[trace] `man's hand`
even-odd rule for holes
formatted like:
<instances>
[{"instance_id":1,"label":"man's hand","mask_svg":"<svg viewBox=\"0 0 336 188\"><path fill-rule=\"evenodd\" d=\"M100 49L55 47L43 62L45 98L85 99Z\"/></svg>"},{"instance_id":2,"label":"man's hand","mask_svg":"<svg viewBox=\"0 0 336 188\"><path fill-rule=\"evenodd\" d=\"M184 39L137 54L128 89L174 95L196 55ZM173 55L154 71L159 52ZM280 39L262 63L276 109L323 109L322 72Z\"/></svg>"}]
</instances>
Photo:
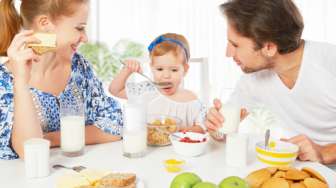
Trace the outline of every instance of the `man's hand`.
<instances>
[{"instance_id":1,"label":"man's hand","mask_svg":"<svg viewBox=\"0 0 336 188\"><path fill-rule=\"evenodd\" d=\"M222 114L218 111L221 109L222 105L220 100L219 99L215 99L213 103L214 103L214 107L210 108L206 116L206 120L205 125L209 131L216 131L221 127L223 122L224 122L224 118Z\"/></svg>"},{"instance_id":2,"label":"man's hand","mask_svg":"<svg viewBox=\"0 0 336 188\"><path fill-rule=\"evenodd\" d=\"M214 106L211 108L209 110L206 116L206 120L205 125L210 132L216 131L221 127L225 120L224 116L219 112L222 107L222 104L220 100L218 99L214 99ZM247 110L244 108L242 108L240 112L240 119L243 120L248 114Z\"/></svg>"},{"instance_id":3,"label":"man's hand","mask_svg":"<svg viewBox=\"0 0 336 188\"><path fill-rule=\"evenodd\" d=\"M310 138L305 135L299 135L288 139L283 139L281 140L286 141L295 144L299 146L299 149L298 158L303 161L312 161L317 162L324 163L322 155L322 152L323 146L317 144L313 142Z\"/></svg>"}]
</instances>

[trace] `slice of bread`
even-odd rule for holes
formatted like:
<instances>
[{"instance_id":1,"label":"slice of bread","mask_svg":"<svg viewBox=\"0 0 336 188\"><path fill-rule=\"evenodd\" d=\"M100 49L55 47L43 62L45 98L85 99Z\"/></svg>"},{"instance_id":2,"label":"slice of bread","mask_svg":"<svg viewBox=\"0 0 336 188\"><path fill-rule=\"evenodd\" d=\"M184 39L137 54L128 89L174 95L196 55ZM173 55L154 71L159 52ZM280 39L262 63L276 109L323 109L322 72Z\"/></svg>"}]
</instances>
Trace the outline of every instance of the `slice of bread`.
<instances>
[{"instance_id":1,"label":"slice of bread","mask_svg":"<svg viewBox=\"0 0 336 188\"><path fill-rule=\"evenodd\" d=\"M33 49L36 54L41 55L47 52L50 52L55 50L56 48L56 34L52 33L35 33L34 36L42 42L38 43L30 43L27 45L28 47Z\"/></svg>"},{"instance_id":2,"label":"slice of bread","mask_svg":"<svg viewBox=\"0 0 336 188\"><path fill-rule=\"evenodd\" d=\"M134 182L129 185L121 187L120 186L106 185L100 185L97 187L95 188L136 188L136 183Z\"/></svg>"},{"instance_id":3,"label":"slice of bread","mask_svg":"<svg viewBox=\"0 0 336 188\"><path fill-rule=\"evenodd\" d=\"M135 184L136 178L136 174L132 173L110 173L102 178L99 182L100 185L105 186L111 186L107 188L123 187L128 186ZM128 188L130 187L125 187ZM113 187L114 186L116 187Z\"/></svg>"},{"instance_id":4,"label":"slice of bread","mask_svg":"<svg viewBox=\"0 0 336 188\"><path fill-rule=\"evenodd\" d=\"M76 173L70 172L72 173L67 173L64 175L58 178L56 182L56 188L72 188L76 187L86 188L90 188L90 182L84 177L77 173Z\"/></svg>"},{"instance_id":5,"label":"slice of bread","mask_svg":"<svg viewBox=\"0 0 336 188\"><path fill-rule=\"evenodd\" d=\"M89 181L91 185L95 185L94 184L100 181L100 179L107 175L111 173L111 171L100 170L94 169L83 169L85 170L81 170L79 173Z\"/></svg>"}]
</instances>

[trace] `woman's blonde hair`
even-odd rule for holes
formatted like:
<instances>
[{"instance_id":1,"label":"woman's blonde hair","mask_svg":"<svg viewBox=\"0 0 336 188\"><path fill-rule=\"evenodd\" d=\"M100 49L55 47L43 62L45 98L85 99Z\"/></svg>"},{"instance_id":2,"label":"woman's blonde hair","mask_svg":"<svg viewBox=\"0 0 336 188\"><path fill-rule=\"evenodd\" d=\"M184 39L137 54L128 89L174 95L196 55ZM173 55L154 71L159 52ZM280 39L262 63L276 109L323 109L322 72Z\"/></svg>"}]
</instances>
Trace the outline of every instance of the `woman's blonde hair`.
<instances>
[{"instance_id":1,"label":"woman's blonde hair","mask_svg":"<svg viewBox=\"0 0 336 188\"><path fill-rule=\"evenodd\" d=\"M0 3L0 55L5 55L8 48L15 35L19 32L22 26L29 28L33 22L36 17L43 14L50 16L51 19L56 20L60 16L68 16L72 15L75 11L76 7L74 5L81 3L85 3L90 0L21 0L20 15L16 10L14 4L14 0L1 0Z\"/></svg>"},{"instance_id":2,"label":"woman's blonde hair","mask_svg":"<svg viewBox=\"0 0 336 188\"><path fill-rule=\"evenodd\" d=\"M150 57L161 56L171 52L176 56L178 56L181 52L185 54L186 62L188 62L190 57L190 49L189 44L187 40L183 35L172 33L168 33L161 35L155 39L154 40L149 47Z\"/></svg>"}]
</instances>

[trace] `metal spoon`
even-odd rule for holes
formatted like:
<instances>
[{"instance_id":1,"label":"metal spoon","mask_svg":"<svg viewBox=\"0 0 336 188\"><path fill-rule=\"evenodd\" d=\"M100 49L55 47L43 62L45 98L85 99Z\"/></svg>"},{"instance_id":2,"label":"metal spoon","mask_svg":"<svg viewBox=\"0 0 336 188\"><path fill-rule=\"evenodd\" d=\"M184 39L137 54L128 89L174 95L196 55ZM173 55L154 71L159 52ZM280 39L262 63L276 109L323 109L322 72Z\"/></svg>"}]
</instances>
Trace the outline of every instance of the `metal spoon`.
<instances>
[{"instance_id":1,"label":"metal spoon","mask_svg":"<svg viewBox=\"0 0 336 188\"><path fill-rule=\"evenodd\" d=\"M179 140L183 138L183 137L177 135L173 133L171 133L168 131L163 130L159 127L155 127L155 130L162 134L171 135L173 137L174 137Z\"/></svg>"},{"instance_id":2,"label":"metal spoon","mask_svg":"<svg viewBox=\"0 0 336 188\"><path fill-rule=\"evenodd\" d=\"M174 85L170 82L155 82L150 78L146 75L142 73L138 72L137 73L145 78L149 81L154 85L157 87L162 88L168 88L173 86Z\"/></svg>"},{"instance_id":3,"label":"metal spoon","mask_svg":"<svg viewBox=\"0 0 336 188\"><path fill-rule=\"evenodd\" d=\"M67 167L63 165L57 164L53 165L52 167L55 169L63 168L73 170L77 172L79 172L87 168L83 166L79 166Z\"/></svg>"},{"instance_id":4,"label":"metal spoon","mask_svg":"<svg viewBox=\"0 0 336 188\"><path fill-rule=\"evenodd\" d=\"M168 88L173 86L174 85L170 82L156 82L151 79L151 78L144 74L140 72L135 72L137 73L145 78L149 81L155 86L159 88ZM124 62L120 61L125 67L126 64Z\"/></svg>"},{"instance_id":5,"label":"metal spoon","mask_svg":"<svg viewBox=\"0 0 336 188\"><path fill-rule=\"evenodd\" d=\"M269 146L270 133L270 129L267 129L265 133L265 144L264 142L265 146L265 149L268 150L269 149L268 144Z\"/></svg>"}]
</instances>

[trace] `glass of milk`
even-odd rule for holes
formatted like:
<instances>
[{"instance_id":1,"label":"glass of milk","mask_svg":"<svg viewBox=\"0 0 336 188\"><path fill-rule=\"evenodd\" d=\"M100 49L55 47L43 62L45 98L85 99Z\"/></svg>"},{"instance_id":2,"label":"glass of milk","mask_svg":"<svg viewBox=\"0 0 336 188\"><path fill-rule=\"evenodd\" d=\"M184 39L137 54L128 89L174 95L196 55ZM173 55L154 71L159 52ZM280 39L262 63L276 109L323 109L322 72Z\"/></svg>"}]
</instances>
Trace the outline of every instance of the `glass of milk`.
<instances>
[{"instance_id":1,"label":"glass of milk","mask_svg":"<svg viewBox=\"0 0 336 188\"><path fill-rule=\"evenodd\" d=\"M70 157L74 157L82 155L84 153L85 141L85 125L84 108L84 104L78 103L76 105L70 104L62 104L61 102L60 106L60 110L61 136L61 147L62 153L66 156Z\"/></svg>"},{"instance_id":2,"label":"glass of milk","mask_svg":"<svg viewBox=\"0 0 336 188\"><path fill-rule=\"evenodd\" d=\"M247 164L248 140L248 136L244 134L234 133L229 133L231 134L227 134L226 138L225 153L225 157L226 165L234 167L245 167Z\"/></svg>"},{"instance_id":3,"label":"glass of milk","mask_svg":"<svg viewBox=\"0 0 336 188\"><path fill-rule=\"evenodd\" d=\"M25 168L26 176L29 178L38 178L45 177L49 175L49 153L50 141L48 140L43 139L39 138L33 138L26 140L24 143L24 156Z\"/></svg>"},{"instance_id":4,"label":"glass of milk","mask_svg":"<svg viewBox=\"0 0 336 188\"><path fill-rule=\"evenodd\" d=\"M123 113L124 117L123 138L122 149L123 147L123 155L129 158L133 158L142 157L146 154L147 146L147 142L146 119L146 109L144 105L140 103L131 103L133 104L128 103L124 105Z\"/></svg>"},{"instance_id":5,"label":"glass of milk","mask_svg":"<svg viewBox=\"0 0 336 188\"><path fill-rule=\"evenodd\" d=\"M227 104L223 104L221 110L220 108L220 112L224 117L224 122L222 126L218 131L222 134L227 134L239 132L238 131L240 120L240 113L241 109L240 106L232 103L225 103Z\"/></svg>"}]
</instances>

